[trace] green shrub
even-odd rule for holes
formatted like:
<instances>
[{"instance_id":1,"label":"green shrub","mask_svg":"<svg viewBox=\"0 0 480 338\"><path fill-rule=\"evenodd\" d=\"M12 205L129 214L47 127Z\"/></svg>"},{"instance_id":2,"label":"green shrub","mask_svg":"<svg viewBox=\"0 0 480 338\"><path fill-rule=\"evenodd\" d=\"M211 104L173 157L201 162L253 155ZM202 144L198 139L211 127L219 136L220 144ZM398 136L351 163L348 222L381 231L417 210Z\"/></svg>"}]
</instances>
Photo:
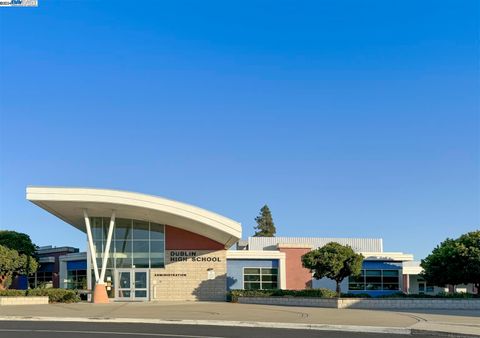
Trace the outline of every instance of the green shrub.
<instances>
[{"instance_id":1,"label":"green shrub","mask_svg":"<svg viewBox=\"0 0 480 338\"><path fill-rule=\"evenodd\" d=\"M233 302L237 302L239 297L269 297L273 296L278 297L307 297L330 298L336 298L336 292L329 289L319 288L321 289L290 290L275 289L267 290L233 290L229 292L227 299Z\"/></svg>"},{"instance_id":2,"label":"green shrub","mask_svg":"<svg viewBox=\"0 0 480 338\"><path fill-rule=\"evenodd\" d=\"M25 296L26 294L26 290L19 290L11 289L7 289L5 290L0 290L0 297L14 297Z\"/></svg>"},{"instance_id":3,"label":"green shrub","mask_svg":"<svg viewBox=\"0 0 480 338\"><path fill-rule=\"evenodd\" d=\"M27 291L27 296L49 296L49 303L71 303L80 301L80 298L77 293L73 290L62 289L54 288L47 288L45 289L39 288L37 289L31 289Z\"/></svg>"}]
</instances>

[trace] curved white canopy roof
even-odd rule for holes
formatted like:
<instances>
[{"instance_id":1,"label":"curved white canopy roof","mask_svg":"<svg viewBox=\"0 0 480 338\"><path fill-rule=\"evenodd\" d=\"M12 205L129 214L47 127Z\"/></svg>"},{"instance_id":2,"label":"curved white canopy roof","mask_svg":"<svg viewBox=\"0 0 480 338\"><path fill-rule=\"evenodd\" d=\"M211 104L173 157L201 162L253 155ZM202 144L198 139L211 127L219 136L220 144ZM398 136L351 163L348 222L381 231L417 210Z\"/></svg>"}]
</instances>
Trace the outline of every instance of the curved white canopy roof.
<instances>
[{"instance_id":1,"label":"curved white canopy roof","mask_svg":"<svg viewBox=\"0 0 480 338\"><path fill-rule=\"evenodd\" d=\"M87 210L89 216L104 217L110 217L114 209L118 218L125 218L143 220L174 226L209 238L223 244L228 248L241 238L241 224L218 214L193 206L179 202L159 197L143 194L116 190L83 188L31 187L27 187L26 196L28 200L82 231L86 233L83 210Z\"/></svg>"}]
</instances>

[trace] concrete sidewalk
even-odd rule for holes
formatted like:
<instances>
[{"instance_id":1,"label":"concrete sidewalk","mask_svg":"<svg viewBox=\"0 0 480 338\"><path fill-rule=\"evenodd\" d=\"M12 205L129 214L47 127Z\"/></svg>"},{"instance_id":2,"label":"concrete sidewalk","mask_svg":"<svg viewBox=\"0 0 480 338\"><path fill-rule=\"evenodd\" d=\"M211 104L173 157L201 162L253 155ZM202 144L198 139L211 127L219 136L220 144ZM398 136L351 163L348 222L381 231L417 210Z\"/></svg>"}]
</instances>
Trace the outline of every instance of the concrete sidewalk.
<instances>
[{"instance_id":1,"label":"concrete sidewalk","mask_svg":"<svg viewBox=\"0 0 480 338\"><path fill-rule=\"evenodd\" d=\"M86 303L19 306L0 306L0 320L18 319L41 320L88 320L160 323L166 321L171 323L176 322L182 324L201 324L255 326L280 327L342 330L353 331L361 330L365 332L388 332L393 330L397 333L408 333L422 330L469 335L480 335L480 313L472 311L420 311L412 312L335 309L304 307L294 307L242 304L219 302L167 302L153 303L128 303L92 304Z\"/></svg>"}]
</instances>

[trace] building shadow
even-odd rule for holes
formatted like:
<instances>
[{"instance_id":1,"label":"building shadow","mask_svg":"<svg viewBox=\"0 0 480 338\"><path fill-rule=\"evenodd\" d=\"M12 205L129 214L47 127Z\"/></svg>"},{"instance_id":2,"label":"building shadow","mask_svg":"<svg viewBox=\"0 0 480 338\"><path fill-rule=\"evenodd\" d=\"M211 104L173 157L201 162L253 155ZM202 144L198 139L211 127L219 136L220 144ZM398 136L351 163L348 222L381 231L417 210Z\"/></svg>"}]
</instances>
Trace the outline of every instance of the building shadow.
<instances>
[{"instance_id":1,"label":"building shadow","mask_svg":"<svg viewBox=\"0 0 480 338\"><path fill-rule=\"evenodd\" d=\"M203 280L192 292L192 294L198 301L226 301L227 293L227 278L226 274L223 274L210 279Z\"/></svg>"}]
</instances>

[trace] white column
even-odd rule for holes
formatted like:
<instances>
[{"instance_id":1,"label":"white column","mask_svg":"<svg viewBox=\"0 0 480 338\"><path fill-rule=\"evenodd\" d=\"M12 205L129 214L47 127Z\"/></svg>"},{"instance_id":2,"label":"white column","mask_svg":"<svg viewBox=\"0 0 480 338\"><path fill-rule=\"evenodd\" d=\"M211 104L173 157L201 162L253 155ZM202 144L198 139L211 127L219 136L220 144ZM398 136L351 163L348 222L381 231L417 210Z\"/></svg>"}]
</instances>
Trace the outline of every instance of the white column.
<instances>
[{"instance_id":1,"label":"white column","mask_svg":"<svg viewBox=\"0 0 480 338\"><path fill-rule=\"evenodd\" d=\"M91 229L90 221L86 209L83 210L83 211L85 222L87 233L88 242L94 270L95 277L96 281L94 282L98 283L99 279L99 273L97 263L95 247L94 247L92 234Z\"/></svg>"},{"instance_id":2,"label":"white column","mask_svg":"<svg viewBox=\"0 0 480 338\"><path fill-rule=\"evenodd\" d=\"M101 271L99 282L99 283L104 284L105 273L108 260L109 252L110 249L112 236L115 223L115 215L116 217L115 211L112 211L112 213L110 221L108 234L103 256Z\"/></svg>"},{"instance_id":3,"label":"white column","mask_svg":"<svg viewBox=\"0 0 480 338\"><path fill-rule=\"evenodd\" d=\"M286 282L286 256L284 253L284 256L279 259L279 288L282 289L287 289Z\"/></svg>"}]
</instances>

